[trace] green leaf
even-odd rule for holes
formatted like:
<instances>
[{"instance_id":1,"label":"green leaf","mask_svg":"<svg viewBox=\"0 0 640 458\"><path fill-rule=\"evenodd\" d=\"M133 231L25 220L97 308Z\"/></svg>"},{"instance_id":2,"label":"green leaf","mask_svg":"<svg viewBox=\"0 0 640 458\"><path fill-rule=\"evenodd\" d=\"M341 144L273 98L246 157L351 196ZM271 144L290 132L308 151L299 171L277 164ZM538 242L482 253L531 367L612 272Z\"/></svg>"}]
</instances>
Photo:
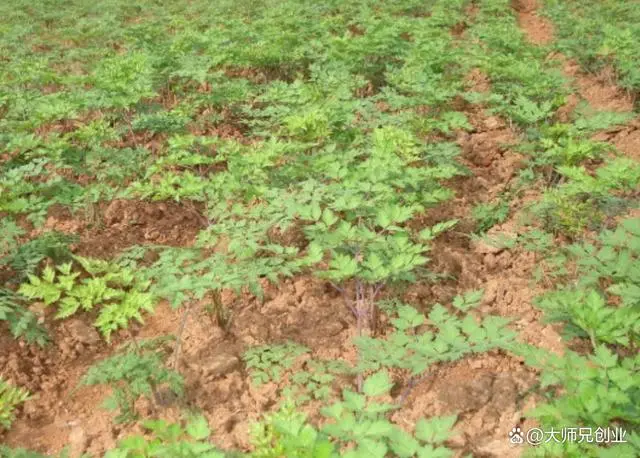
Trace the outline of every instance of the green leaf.
<instances>
[{"instance_id":1,"label":"green leaf","mask_svg":"<svg viewBox=\"0 0 640 458\"><path fill-rule=\"evenodd\" d=\"M338 278L343 279L347 279L353 277L358 271L358 265L355 259L351 256L340 254L338 252L330 262L330 268L334 271L334 275Z\"/></svg>"},{"instance_id":2,"label":"green leaf","mask_svg":"<svg viewBox=\"0 0 640 458\"><path fill-rule=\"evenodd\" d=\"M459 220L449 220L451 221L442 222L437 224L430 228L426 228L422 230L419 234L420 238L425 241L429 241L435 239L439 235L447 230L451 229L453 227L457 224Z\"/></svg>"},{"instance_id":3,"label":"green leaf","mask_svg":"<svg viewBox=\"0 0 640 458\"><path fill-rule=\"evenodd\" d=\"M55 270L49 265L47 265L43 271L42 276L43 280L44 280L49 283L53 283L55 278Z\"/></svg>"},{"instance_id":4,"label":"green leaf","mask_svg":"<svg viewBox=\"0 0 640 458\"><path fill-rule=\"evenodd\" d=\"M328 208L325 208L322 214L322 222L326 224L327 228L333 225L334 223L338 221L338 217Z\"/></svg>"},{"instance_id":5,"label":"green leaf","mask_svg":"<svg viewBox=\"0 0 640 458\"><path fill-rule=\"evenodd\" d=\"M193 439L198 440L204 440L208 438L210 434L210 431L207 420L204 416L200 415L191 419L186 426L186 431Z\"/></svg>"},{"instance_id":6,"label":"green leaf","mask_svg":"<svg viewBox=\"0 0 640 458\"><path fill-rule=\"evenodd\" d=\"M393 383L390 379L388 373L384 371L380 371L366 379L363 385L363 391L366 395L371 397L380 396L385 394L389 392L393 386Z\"/></svg>"},{"instance_id":7,"label":"green leaf","mask_svg":"<svg viewBox=\"0 0 640 458\"><path fill-rule=\"evenodd\" d=\"M365 406L366 402L365 397L361 395L348 390L343 390L344 406L354 412L359 412L363 410Z\"/></svg>"},{"instance_id":8,"label":"green leaf","mask_svg":"<svg viewBox=\"0 0 640 458\"><path fill-rule=\"evenodd\" d=\"M463 296L456 296L453 301L453 306L461 311L466 312L470 309L478 306L480 303L484 294L484 290L476 290L465 293Z\"/></svg>"},{"instance_id":9,"label":"green leaf","mask_svg":"<svg viewBox=\"0 0 640 458\"><path fill-rule=\"evenodd\" d=\"M392 432L394 428L390 422L386 420L379 420L371 423L367 429L365 434L367 436L381 438L389 436Z\"/></svg>"},{"instance_id":10,"label":"green leaf","mask_svg":"<svg viewBox=\"0 0 640 458\"><path fill-rule=\"evenodd\" d=\"M415 436L419 439L430 444L438 444L447 440L452 434L451 429L457 420L457 416L455 415L437 418L432 418L428 420L424 419L419 420L416 426Z\"/></svg>"},{"instance_id":11,"label":"green leaf","mask_svg":"<svg viewBox=\"0 0 640 458\"><path fill-rule=\"evenodd\" d=\"M314 203L311 208L311 218L316 221L320 220L322 213L322 211L320 207L317 203Z\"/></svg>"}]
</instances>

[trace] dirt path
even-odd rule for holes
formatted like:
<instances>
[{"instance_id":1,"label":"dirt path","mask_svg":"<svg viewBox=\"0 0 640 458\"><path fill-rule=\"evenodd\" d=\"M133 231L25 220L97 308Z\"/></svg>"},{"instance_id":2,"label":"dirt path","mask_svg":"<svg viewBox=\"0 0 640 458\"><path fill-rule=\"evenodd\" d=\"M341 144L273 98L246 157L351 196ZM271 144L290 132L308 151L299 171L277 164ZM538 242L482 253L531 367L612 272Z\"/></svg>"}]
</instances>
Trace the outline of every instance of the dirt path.
<instances>
[{"instance_id":1,"label":"dirt path","mask_svg":"<svg viewBox=\"0 0 640 458\"><path fill-rule=\"evenodd\" d=\"M518 141L518 135L499 118L487 115L482 108L475 108L467 114L474 128L473 132L460 134L457 141L463 152L462 161L473 173L450 184L457 191L455 200L444 204L429 216L428 224L454 217L463 220L458 231L443 235L434 248L433 256L435 271L454 275L456 280L435 283L422 297L413 297L410 302L445 303L454 295L473 289L485 289L485 294L480 311L482 315L497 315L510 318L522 341L554 351L563 351L560 337L554 327L539 323L540 313L531 303L539 291L530 285L536 258L520 249L508 250L496 249L484 243L470 242L471 210L476 204L494 201L501 193L510 187L523 158L508 146ZM524 412L535 404L533 399L521 400L537 379L535 371L522 365L518 359L501 352L491 352L439 367L413 390L406 402L408 406L392 417L400 424L414 424L420 417L459 413L459 421L455 429L461 433L453 443L465 453L490 457L519 457L522 450L510 445L506 434L515 426L533 427L533 423L523 420ZM537 198L534 192L512 202L513 213L506 222L493 228L491 234L516 235L519 212L527 201Z\"/></svg>"},{"instance_id":2,"label":"dirt path","mask_svg":"<svg viewBox=\"0 0 640 458\"><path fill-rule=\"evenodd\" d=\"M537 12L538 8L537 0L513 0L512 5L518 16L518 24L525 33L528 39L533 43L539 45L545 45L551 43L554 38L553 25L543 17L539 16Z\"/></svg>"},{"instance_id":3,"label":"dirt path","mask_svg":"<svg viewBox=\"0 0 640 458\"><path fill-rule=\"evenodd\" d=\"M580 102L586 102L593 110L625 113L630 113L634 111L634 101L632 96L618 87L615 81L615 74L611 68L606 68L598 74L591 74L583 71L577 62L569 59L559 53L554 53L549 57L559 60L563 63L563 73L573 81L576 93L569 96L566 104L558 112L560 120L566 122L570 120L571 115ZM550 43L553 39L553 27L549 21L537 13L539 7L536 0L513 0L514 9L518 12L519 23L527 38L533 43L542 45ZM598 133L593 136L594 140L609 142L619 151L632 159L640 161L640 116L622 126L617 126Z\"/></svg>"},{"instance_id":4,"label":"dirt path","mask_svg":"<svg viewBox=\"0 0 640 458\"><path fill-rule=\"evenodd\" d=\"M456 140L462 151L462 163L472 171L468 176L452 180L448 187L457 191L455 198L430 212L423 224L428 226L453 217L462 220L455 230L442 236L437 242L432 254L435 272L453 275L455 280L439 282L429 286L417 285L406 293L409 303L447 303L455 295L473 289L484 289L485 293L480 312L485 315L497 315L510 318L522 341L556 352L562 352L564 347L557 327L541 324L541 313L531 302L542 290L531 282L536 264L535 256L520 249L498 249L481 242L472 242L470 238L473 227L471 212L476 204L493 202L512 187L525 158L511 148L521 140L519 134L499 117L488 115L483 107L465 106L464 111L473 127L472 132L460 132ZM394 415L395 422L412 427L420 417L460 413L456 429L461 434L451 443L459 448L461 456L466 453L489 457L520 457L522 450L509 444L507 433L516 425L530 429L535 423L523 417L526 410L535 406L535 399L525 394L537 380L537 373L515 358L502 352L491 352L435 368L432 374L415 387L406 401L407 406ZM539 197L538 192L531 189L511 202L511 214L507 221L492 228L488 234L515 236L519 229L518 220L525 205ZM474 92L489 92L491 86L486 76L476 69L466 78Z\"/></svg>"},{"instance_id":5,"label":"dirt path","mask_svg":"<svg viewBox=\"0 0 640 458\"><path fill-rule=\"evenodd\" d=\"M596 75L584 72L576 61L568 59L560 53L553 53L548 57L559 60L563 63L563 73L574 82L577 94L572 94L560 114L566 118L576 107L580 101L586 101L594 110L621 112L632 112L634 107L632 98L615 84L613 71L609 68ZM552 42L554 38L553 26L550 21L539 14L539 6L537 0L513 0L513 6L518 15L518 22L528 40L536 45L546 45Z\"/></svg>"}]
</instances>

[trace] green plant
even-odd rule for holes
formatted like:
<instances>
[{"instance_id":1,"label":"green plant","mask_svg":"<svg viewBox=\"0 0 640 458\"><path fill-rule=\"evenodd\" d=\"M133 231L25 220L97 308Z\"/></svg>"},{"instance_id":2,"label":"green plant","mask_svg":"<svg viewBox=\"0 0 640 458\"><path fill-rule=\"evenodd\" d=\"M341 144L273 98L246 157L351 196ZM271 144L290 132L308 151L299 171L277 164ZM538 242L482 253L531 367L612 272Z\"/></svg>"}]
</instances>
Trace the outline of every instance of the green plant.
<instances>
[{"instance_id":1,"label":"green plant","mask_svg":"<svg viewBox=\"0 0 640 458\"><path fill-rule=\"evenodd\" d=\"M283 456L295 458L328 458L336 456L335 447L327 436L318 431L311 425L307 423L305 415L297 411L293 402L287 400L276 413L265 415L263 420L252 427L252 443L255 449L249 456L256 458L278 458Z\"/></svg>"},{"instance_id":2,"label":"green plant","mask_svg":"<svg viewBox=\"0 0 640 458\"><path fill-rule=\"evenodd\" d=\"M29 281L20 286L19 293L30 299L42 299L45 305L57 304L58 309L56 318L61 319L69 317L81 310L88 311L99 305L101 306L95 325L109 341L111 334L118 329L127 327L131 319L143 322L141 311L152 312L155 304L154 296L147 292L151 283L139 281L133 271L104 261L74 256L73 258L91 277L80 279L82 271L74 270L71 262L57 266L55 271L50 265L44 268L42 276L28 275Z\"/></svg>"},{"instance_id":3,"label":"green plant","mask_svg":"<svg viewBox=\"0 0 640 458\"><path fill-rule=\"evenodd\" d=\"M132 435L120 441L115 449L110 450L106 453L105 458L142 458L161 457L190 458L194 457L209 458L223 458L227 455L207 441L210 434L210 430L206 420L203 416L194 416L188 418L184 425L175 423L169 423L163 420L148 420L141 423L150 438L140 435Z\"/></svg>"},{"instance_id":4,"label":"green plant","mask_svg":"<svg viewBox=\"0 0 640 458\"><path fill-rule=\"evenodd\" d=\"M429 248L426 243L457 223L454 219L416 233L406 223L425 208L449 197L451 193L439 185L439 181L460 174L456 168L447 164L418 167L409 164L416 164L415 145L403 152L397 142L380 141L384 135L373 136L370 152L355 151L348 161L327 167L323 181L329 181L315 197L304 196L306 202L300 202L297 212L306 223L305 232L311 241L306 258L315 263L322 261L326 253L330 255L325 268L316 272L318 276L330 280L343 295L347 306L355 316L359 334L375 327L375 301L380 291L386 284L401 281L411 281L416 278L416 272L429 260L425 255ZM429 155L424 153L418 162L429 165ZM352 167L349 161L356 161Z\"/></svg>"},{"instance_id":5,"label":"green plant","mask_svg":"<svg viewBox=\"0 0 640 458\"><path fill-rule=\"evenodd\" d=\"M5 257L18 250L18 240L25 232L12 218L4 218L0 223L0 230L2 234L0 241L0 261L5 262Z\"/></svg>"},{"instance_id":6,"label":"green plant","mask_svg":"<svg viewBox=\"0 0 640 458\"><path fill-rule=\"evenodd\" d=\"M573 196L569 196L561 190L553 190L546 193L542 202L538 204L535 210L538 215L541 216L544 223L544 228L555 233L564 233L572 237L576 237L580 235L584 229L588 227L592 229L596 228L604 222L604 214L597 208L597 204L589 195Z\"/></svg>"},{"instance_id":7,"label":"green plant","mask_svg":"<svg viewBox=\"0 0 640 458\"><path fill-rule=\"evenodd\" d=\"M545 48L528 43L516 19L516 15L509 0L488 0L480 3L477 13L468 32L472 38L467 45L466 57L470 68L476 67L482 70L491 80L490 93L478 97L477 93L471 93L469 98L471 102L485 101L490 105L491 110L507 117L520 126L526 128L536 128L544 124L554 117L555 111L564 104L568 91L565 77L556 62L545 59L546 53Z\"/></svg>"},{"instance_id":8,"label":"green plant","mask_svg":"<svg viewBox=\"0 0 640 458\"><path fill-rule=\"evenodd\" d=\"M594 354L585 356L569 351L564 356L555 355L539 349L529 348L522 352L525 356L528 364L542 369L541 387L547 395L548 402L540 405L528 413L547 427L554 427L558 428L582 426L591 428L595 431L598 427L620 427L627 432L626 443L614 444L609 456L635 456L640 450L640 437L638 429L640 387L638 374L640 369L640 359L636 356L620 357L603 345L599 345L594 349ZM596 444L585 444L569 443L564 446L556 445L554 453L561 453L565 456L602 456L602 449ZM531 451L531 456L550 456L554 449L546 445L540 452Z\"/></svg>"},{"instance_id":9,"label":"green plant","mask_svg":"<svg viewBox=\"0 0 640 458\"><path fill-rule=\"evenodd\" d=\"M407 388L411 389L414 383L420 379L428 368L437 362L454 361L470 353L483 352L496 348L508 348L514 343L515 333L507 327L508 321L501 317L491 316L479 320L469 312L480 304L483 290L469 292L455 298L452 303L455 312L450 312L440 304L434 305L427 316L410 306L402 304L398 305L391 321L394 329L383 340L364 336L355 339L361 355L358 371L379 370L384 368L406 370L411 378Z\"/></svg>"},{"instance_id":10,"label":"green plant","mask_svg":"<svg viewBox=\"0 0 640 458\"><path fill-rule=\"evenodd\" d=\"M14 410L22 403L30 398L30 394L25 390L19 387L15 387L8 382L1 378L0 379L0 425L5 429L9 429L15 418Z\"/></svg>"},{"instance_id":11,"label":"green plant","mask_svg":"<svg viewBox=\"0 0 640 458\"><path fill-rule=\"evenodd\" d=\"M116 448L107 453L106 458L168 456L185 457L200 456L204 457L243 456L258 458L276 458L285 456L295 458L327 458L368 456L383 457L390 453L399 457L430 456L447 457L454 453L442 445L452 434L451 428L457 420L455 416L421 420L416 425L415 432L411 435L388 421L385 416L397 406L380 401L387 396L392 385L387 374L382 371L365 379L363 395L347 390L343 390L343 400L327 407L323 412L330 421L320 432L307 422L305 415L297 411L293 402L287 400L275 413L265 415L261 421L253 425L252 432L253 450L246 454L231 451L223 453L206 440L211 433L203 416L192 416L185 425L168 423L164 421L147 421L142 424L152 437L131 436L121 441Z\"/></svg>"},{"instance_id":12,"label":"green plant","mask_svg":"<svg viewBox=\"0 0 640 458\"><path fill-rule=\"evenodd\" d=\"M494 203L485 203L477 205L472 211L472 216L476 223L476 232L481 233L485 232L495 225L505 221L509 212L509 202L502 200Z\"/></svg>"},{"instance_id":13,"label":"green plant","mask_svg":"<svg viewBox=\"0 0 640 458\"><path fill-rule=\"evenodd\" d=\"M225 331L234 331L249 293L261 301L265 285L300 273L322 277L340 292L356 323L358 357L353 366L315 358L298 344L262 346L248 351L247 367L257 382L285 380L299 402L327 403L356 374L357 394L347 386L331 434L318 430L290 405L266 419L254 450L256 456L316 457L365 454L448 455L448 450L431 450L423 439L452 422L420 423L420 437L403 435L390 422L375 387L386 385L383 369L410 378L393 405L397 408L433 365L491 349L513 349L514 334L503 320L475 312L481 293L474 292L455 298L452 304L416 308L393 298L394 286L439 279L428 270L430 244L457 223L445 214L432 228L424 226L444 209L431 210L455 194L458 176L475 172L457 160L462 146L476 146L476 140L510 137L504 159L516 148L529 154L516 193L537 185L548 188L529 214L531 226L502 244L535 251L539 278L560 287L536 301L550 321L564 324L565 334L588 350L559 359L533 358L552 383L545 387L550 406L540 418L551 423L602 421L631 428L637 400L637 265L635 234L629 227L594 243L559 250L560 233L580 241L585 228L599 230L636 203L640 168L630 159L607 160L611 145L593 140L593 134L627 122L635 113L611 113L583 104L571 113L557 111L581 91L548 51L557 50L595 72L604 68L632 99L640 86L638 67L640 24L637 4L623 0L539 1L539 13L554 21L555 41L543 46L528 42L511 0L296 1L198 0L72 2L6 0L0 3L0 56L0 319L16 337L43 342L35 305L16 294L55 306L58 318L82 313L97 315L96 325L108 340L164 298L175 308L184 305L172 357L179 362L180 339L194 309L201 306ZM145 218L144 229L127 213L161 209L167 199L180 202L170 208L198 219L196 240L171 237L183 224L165 233L167 246L137 246L121 258L102 262L70 257L70 237L44 231L50 226L80 231L82 253L121 229L125 243L153 236L153 218ZM101 368L112 375L95 378L116 386L122 416L132 412L138 384L155 399L155 375L171 380L161 356L141 342ZM117 456L219 456L209 443L202 419L184 425L153 424L147 435L119 448ZM471 212L479 236L507 218L512 194L493 204L481 204ZM619 446L605 449L574 444L552 451L557 456L633 454ZM123 214L110 219L114 198L130 199ZM76 226L77 210L87 209L89 225ZM72 221L58 219L58 207L72 210ZM499 122L491 129L489 116L498 116L511 127L510 133ZM463 131L473 132L472 142L460 141ZM510 171L514 164L507 159L500 171ZM471 87L477 75L488 83Z\"/></svg>"},{"instance_id":14,"label":"green plant","mask_svg":"<svg viewBox=\"0 0 640 458\"><path fill-rule=\"evenodd\" d=\"M307 348L291 342L277 345L268 345L257 347L253 347L246 351L243 357L247 368L251 371L251 377L254 383L259 384L265 383L274 380L279 380L282 376L284 371L291 368L296 359L303 354L308 352Z\"/></svg>"},{"instance_id":15,"label":"green plant","mask_svg":"<svg viewBox=\"0 0 640 458\"><path fill-rule=\"evenodd\" d=\"M69 250L69 244L73 243L77 240L75 236L53 232L45 232L45 233L22 244L9 245L7 251L2 252L3 256L0 259L0 265L5 265L12 269L16 273L15 280L21 281L29 274L33 274L43 260L49 258L56 262L65 262L71 258L71 254ZM17 233L22 232L16 227Z\"/></svg>"},{"instance_id":16,"label":"green plant","mask_svg":"<svg viewBox=\"0 0 640 458\"><path fill-rule=\"evenodd\" d=\"M295 372L291 378L293 388L289 390L295 394L292 397L298 405L311 400L319 400L326 401L333 392L333 385L336 380L336 376L348 374L352 371L345 362L341 360L335 360L327 361L316 359L310 359L305 361L302 369Z\"/></svg>"},{"instance_id":17,"label":"green plant","mask_svg":"<svg viewBox=\"0 0 640 458\"><path fill-rule=\"evenodd\" d=\"M456 416L445 417L428 420L421 419L417 424L413 435L406 432L386 419L386 414L398 407L382 401L388 394L393 384L386 372L380 371L370 376L364 381L361 394L345 389L342 394L344 400L325 407L321 412L333 422L326 425L322 430L340 443L342 449L340 456L349 457L385 457L390 453L399 457L428 456L453 456L453 452L440 445L453 434L450 430L456 421Z\"/></svg>"},{"instance_id":18,"label":"green plant","mask_svg":"<svg viewBox=\"0 0 640 458\"><path fill-rule=\"evenodd\" d=\"M570 132L571 125L555 124L543 131L543 137L540 141L540 145L543 149L542 154L537 154L535 160L543 164L549 164L555 166L575 166L580 164L587 159L596 159L600 157L610 148L608 144L572 136Z\"/></svg>"},{"instance_id":19,"label":"green plant","mask_svg":"<svg viewBox=\"0 0 640 458\"><path fill-rule=\"evenodd\" d=\"M619 83L623 87L630 90L637 90L640 85L640 74L634 64L640 55L633 43L640 37L640 28L638 24L639 14L633 6L623 1L601 2L590 0L577 4L554 0L545 2L545 12L553 21L557 34L557 47L572 57L577 58L588 71L597 71L608 65L613 66ZM586 38L584 40L578 39L578 34Z\"/></svg>"},{"instance_id":20,"label":"green plant","mask_svg":"<svg viewBox=\"0 0 640 458\"><path fill-rule=\"evenodd\" d=\"M640 298L640 272L637 267L640 256L640 218L625 219L614 231L605 230L601 233L596 244L588 243L576 244L569 247L568 252L577 264L579 279L574 288L566 287L541 297L536 304L546 311L548 320L566 322L565 328L570 337L580 336L589 338L594 349L601 343L629 346L640 339L640 312L638 305ZM602 285L608 285L604 290Z\"/></svg>"},{"instance_id":21,"label":"green plant","mask_svg":"<svg viewBox=\"0 0 640 458\"><path fill-rule=\"evenodd\" d=\"M39 324L36 314L26 308L19 296L12 291L4 288L0 288L0 321L6 321L10 331L14 338L24 337L28 343L36 343L43 347L48 341L48 336L45 329Z\"/></svg>"},{"instance_id":22,"label":"green plant","mask_svg":"<svg viewBox=\"0 0 640 458\"><path fill-rule=\"evenodd\" d=\"M640 340L638 324L638 306L640 294L637 260L640 249L640 219L628 218L621 222L615 230L603 230L594 242L586 241L569 246L565 251L567 260L575 263L576 269L572 272L563 271L564 281L556 290L538 297L536 301L549 321L562 323L565 336L571 339L585 339L591 344L592 352L567 351L562 355L553 354L537 348L525 346L515 350L525 356L527 363L542 370L541 387L548 401L528 413L547 426L559 427L580 426L594 428L617 427L627 431L626 443L613 444L610 449L603 449L598 444L578 443L542 447L531 452L531 456L551 456L559 454L566 456L636 456L640 450L640 436L638 428L640 397L640 358L637 351Z\"/></svg>"},{"instance_id":23,"label":"green plant","mask_svg":"<svg viewBox=\"0 0 640 458\"><path fill-rule=\"evenodd\" d=\"M82 385L97 385L106 384L112 387L112 394L105 400L104 405L108 410L119 411L114 421L118 423L134 421L138 416L135 410L135 404L140 396L146 397L155 408L166 403L163 398L167 396L161 390L166 385L168 392L175 396L181 396L184 391L184 381L180 374L166 367L164 361L166 355L164 350L161 346L166 339L156 339L149 341L135 342L131 345L125 347L118 353L105 359L89 368L81 381Z\"/></svg>"},{"instance_id":24,"label":"green plant","mask_svg":"<svg viewBox=\"0 0 640 458\"><path fill-rule=\"evenodd\" d=\"M607 217L614 216L633 204L627 196L640 182L640 166L632 160L627 158L616 158L597 169L593 177L582 167L558 167L557 172L567 179L563 184L546 192L542 199L531 207L531 211L542 219L545 228L554 232L563 232L573 237L578 236L584 228L598 229Z\"/></svg>"}]
</instances>

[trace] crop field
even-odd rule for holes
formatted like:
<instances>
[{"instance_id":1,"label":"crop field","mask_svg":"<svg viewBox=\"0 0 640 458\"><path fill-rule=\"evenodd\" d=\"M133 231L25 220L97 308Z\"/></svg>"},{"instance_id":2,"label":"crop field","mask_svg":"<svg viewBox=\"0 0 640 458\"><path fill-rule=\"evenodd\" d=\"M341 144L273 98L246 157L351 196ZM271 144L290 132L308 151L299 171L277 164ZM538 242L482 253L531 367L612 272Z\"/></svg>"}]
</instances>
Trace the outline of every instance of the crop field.
<instances>
[{"instance_id":1,"label":"crop field","mask_svg":"<svg viewBox=\"0 0 640 458\"><path fill-rule=\"evenodd\" d=\"M636 458L640 451L640 0L102 0L5 0L0 3L0 458L194 458L572 457Z\"/></svg>"}]
</instances>

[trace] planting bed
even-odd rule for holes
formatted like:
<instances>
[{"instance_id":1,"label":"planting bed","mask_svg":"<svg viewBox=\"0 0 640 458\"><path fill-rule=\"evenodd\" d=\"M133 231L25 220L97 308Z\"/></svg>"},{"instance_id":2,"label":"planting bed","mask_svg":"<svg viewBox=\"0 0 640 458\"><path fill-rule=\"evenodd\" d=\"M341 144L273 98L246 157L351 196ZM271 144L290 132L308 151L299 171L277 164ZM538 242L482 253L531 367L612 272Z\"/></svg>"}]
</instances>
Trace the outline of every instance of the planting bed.
<instances>
[{"instance_id":1,"label":"planting bed","mask_svg":"<svg viewBox=\"0 0 640 458\"><path fill-rule=\"evenodd\" d=\"M0 10L0 373L0 457L80 456L137 457L522 456L629 457L640 456L640 121L638 117L640 4L627 1L402 0L393 2L209 1L70 2L6 0ZM624 441L528 441L527 430L623 429ZM513 443L514 428L519 428L525 443Z\"/></svg>"}]
</instances>

